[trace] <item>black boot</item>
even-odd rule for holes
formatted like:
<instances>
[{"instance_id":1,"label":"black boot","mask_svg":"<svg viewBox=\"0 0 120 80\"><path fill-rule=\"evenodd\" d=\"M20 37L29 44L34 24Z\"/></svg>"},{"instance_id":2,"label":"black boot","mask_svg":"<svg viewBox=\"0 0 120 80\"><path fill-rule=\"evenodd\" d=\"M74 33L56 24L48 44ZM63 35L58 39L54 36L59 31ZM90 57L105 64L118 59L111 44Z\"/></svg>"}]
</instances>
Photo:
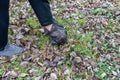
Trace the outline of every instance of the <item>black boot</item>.
<instances>
[{"instance_id":1,"label":"black boot","mask_svg":"<svg viewBox=\"0 0 120 80\"><path fill-rule=\"evenodd\" d=\"M45 27L44 29L44 33L50 37L51 37L51 44L54 45L59 45L57 46L65 44L67 41L67 32L64 28L64 27L60 25L55 21L53 21L54 23L53 22L52 27L50 31L48 31Z\"/></svg>"},{"instance_id":2,"label":"black boot","mask_svg":"<svg viewBox=\"0 0 120 80\"><path fill-rule=\"evenodd\" d=\"M21 53L22 53L23 49L22 48L12 44L7 44L4 48L0 50L0 56L6 56L11 58L13 55L17 55Z\"/></svg>"}]
</instances>

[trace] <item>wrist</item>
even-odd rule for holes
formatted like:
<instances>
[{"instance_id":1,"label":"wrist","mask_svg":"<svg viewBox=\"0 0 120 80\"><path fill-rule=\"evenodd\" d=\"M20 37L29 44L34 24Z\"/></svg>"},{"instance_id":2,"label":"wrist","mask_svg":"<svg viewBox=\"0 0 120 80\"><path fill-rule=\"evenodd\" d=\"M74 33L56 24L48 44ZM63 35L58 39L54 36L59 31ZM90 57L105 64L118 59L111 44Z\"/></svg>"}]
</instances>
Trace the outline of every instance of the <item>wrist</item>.
<instances>
[{"instance_id":1,"label":"wrist","mask_svg":"<svg viewBox=\"0 0 120 80\"><path fill-rule=\"evenodd\" d=\"M52 25L52 24L48 25L44 27L49 31L51 31Z\"/></svg>"}]
</instances>

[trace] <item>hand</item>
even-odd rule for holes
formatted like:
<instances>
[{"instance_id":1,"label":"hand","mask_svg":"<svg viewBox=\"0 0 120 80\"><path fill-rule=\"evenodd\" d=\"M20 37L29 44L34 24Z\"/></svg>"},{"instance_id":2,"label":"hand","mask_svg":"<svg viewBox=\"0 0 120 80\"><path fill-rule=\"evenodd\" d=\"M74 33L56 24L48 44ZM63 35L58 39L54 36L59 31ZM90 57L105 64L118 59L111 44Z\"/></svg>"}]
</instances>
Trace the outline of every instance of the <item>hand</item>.
<instances>
[{"instance_id":1,"label":"hand","mask_svg":"<svg viewBox=\"0 0 120 80\"><path fill-rule=\"evenodd\" d=\"M54 45L62 45L66 43L67 41L67 31L61 26L55 23L53 23L51 29L49 30L46 28L44 28L44 30L45 34L51 37L51 44Z\"/></svg>"}]
</instances>

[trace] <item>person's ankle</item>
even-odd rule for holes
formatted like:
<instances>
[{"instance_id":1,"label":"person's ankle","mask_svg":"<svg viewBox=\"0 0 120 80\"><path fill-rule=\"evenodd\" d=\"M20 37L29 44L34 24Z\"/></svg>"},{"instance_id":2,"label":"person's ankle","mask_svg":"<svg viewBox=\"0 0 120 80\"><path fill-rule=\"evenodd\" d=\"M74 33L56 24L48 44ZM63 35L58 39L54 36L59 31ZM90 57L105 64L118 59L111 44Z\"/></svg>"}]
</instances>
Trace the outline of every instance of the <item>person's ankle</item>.
<instances>
[{"instance_id":1,"label":"person's ankle","mask_svg":"<svg viewBox=\"0 0 120 80\"><path fill-rule=\"evenodd\" d=\"M51 31L52 25L54 24L51 24L44 27L49 31Z\"/></svg>"}]
</instances>

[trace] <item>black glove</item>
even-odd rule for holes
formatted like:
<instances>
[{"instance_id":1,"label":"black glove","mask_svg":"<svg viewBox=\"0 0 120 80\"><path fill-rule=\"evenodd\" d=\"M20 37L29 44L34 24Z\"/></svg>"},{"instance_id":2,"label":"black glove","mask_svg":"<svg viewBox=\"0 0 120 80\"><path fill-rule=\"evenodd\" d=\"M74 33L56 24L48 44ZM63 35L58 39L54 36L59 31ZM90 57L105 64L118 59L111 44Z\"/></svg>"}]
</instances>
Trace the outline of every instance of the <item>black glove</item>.
<instances>
[{"instance_id":1,"label":"black glove","mask_svg":"<svg viewBox=\"0 0 120 80\"><path fill-rule=\"evenodd\" d=\"M67 31L61 26L56 23L53 23L51 30L49 32L45 27L44 29L44 33L49 36L50 36L52 40L51 39L51 44L54 45L62 45L66 43L67 41Z\"/></svg>"}]
</instances>

